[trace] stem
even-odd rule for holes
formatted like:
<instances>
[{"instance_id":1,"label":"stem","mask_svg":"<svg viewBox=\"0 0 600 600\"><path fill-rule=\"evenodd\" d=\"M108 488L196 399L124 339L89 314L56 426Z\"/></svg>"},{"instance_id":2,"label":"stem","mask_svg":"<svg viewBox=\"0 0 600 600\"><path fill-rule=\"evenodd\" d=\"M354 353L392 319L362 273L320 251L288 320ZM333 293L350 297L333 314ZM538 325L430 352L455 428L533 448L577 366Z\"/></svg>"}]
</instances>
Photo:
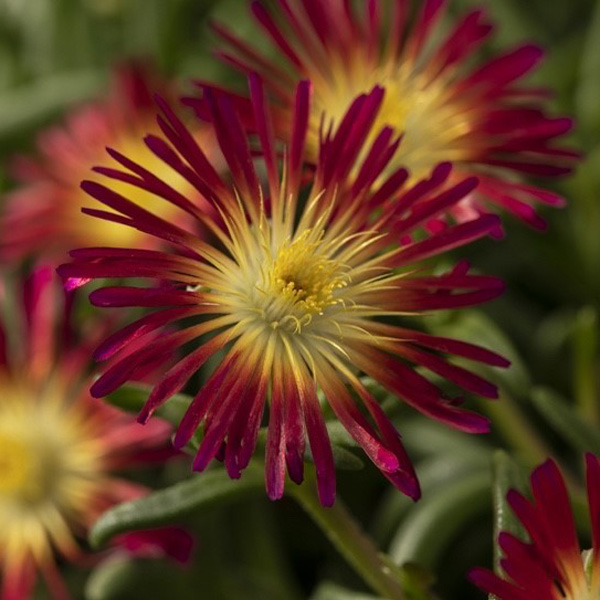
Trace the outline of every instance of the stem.
<instances>
[{"instance_id":1,"label":"stem","mask_svg":"<svg viewBox=\"0 0 600 600\"><path fill-rule=\"evenodd\" d=\"M396 576L397 566L384 554L378 550L371 539L367 536L339 498L331 508L325 508L320 504L316 491L314 470L310 469L307 473L306 481L300 486L289 486L289 492L321 529L346 560L373 590L383 598L391 600L405 600L401 584Z\"/></svg>"},{"instance_id":2,"label":"stem","mask_svg":"<svg viewBox=\"0 0 600 600\"><path fill-rule=\"evenodd\" d=\"M517 404L504 390L500 390L499 402L486 402L485 407L494 424L498 429L510 447L518 453L529 468L537 466L552 456L559 465L569 488L579 497L585 492L570 469L559 460L551 449L530 424Z\"/></svg>"},{"instance_id":3,"label":"stem","mask_svg":"<svg viewBox=\"0 0 600 600\"><path fill-rule=\"evenodd\" d=\"M508 444L522 456L528 466L535 466L546 460L552 453L544 441L539 436L535 429L531 427L521 409L505 391L500 390L500 399L496 402L485 402L485 409L491 418L493 425L497 428Z\"/></svg>"},{"instance_id":4,"label":"stem","mask_svg":"<svg viewBox=\"0 0 600 600\"><path fill-rule=\"evenodd\" d=\"M598 390L597 357L599 342L597 333L598 325L598 315L592 306L587 306L580 310L576 320L574 339L574 389L580 415L597 426L600 422L600 417L598 403Z\"/></svg>"}]
</instances>

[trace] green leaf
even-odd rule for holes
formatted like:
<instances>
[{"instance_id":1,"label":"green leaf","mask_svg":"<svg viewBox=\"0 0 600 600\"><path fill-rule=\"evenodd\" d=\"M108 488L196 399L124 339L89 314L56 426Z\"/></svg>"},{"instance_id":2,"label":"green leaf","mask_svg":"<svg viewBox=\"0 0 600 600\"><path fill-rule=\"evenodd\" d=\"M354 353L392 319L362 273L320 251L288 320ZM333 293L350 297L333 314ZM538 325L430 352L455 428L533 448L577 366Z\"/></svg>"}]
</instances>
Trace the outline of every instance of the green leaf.
<instances>
[{"instance_id":1,"label":"green leaf","mask_svg":"<svg viewBox=\"0 0 600 600\"><path fill-rule=\"evenodd\" d=\"M87 580L85 588L85 600L145 600L149 598L177 598L184 597L185 590L189 585L187 573L167 561L152 559L134 559L124 556L112 558L102 562L96 567Z\"/></svg>"},{"instance_id":2,"label":"green leaf","mask_svg":"<svg viewBox=\"0 0 600 600\"><path fill-rule=\"evenodd\" d=\"M496 573L500 573L500 564L501 553L498 543L498 535L503 531L512 533L522 539L526 539L526 532L508 504L506 498L507 492L511 489L516 489L522 491L526 488L525 478L518 466L504 450L497 450L493 457L493 480L492 485L494 520L494 564Z\"/></svg>"},{"instance_id":3,"label":"green leaf","mask_svg":"<svg viewBox=\"0 0 600 600\"><path fill-rule=\"evenodd\" d=\"M600 422L598 402L600 398L600 385L597 371L599 363L598 354L599 345L598 332L599 323L598 314L595 308L591 306L586 306L580 310L575 321L574 342L574 363L575 367L574 378L574 389L580 415L597 426Z\"/></svg>"},{"instance_id":4,"label":"green leaf","mask_svg":"<svg viewBox=\"0 0 600 600\"><path fill-rule=\"evenodd\" d=\"M131 383L123 385L112 393L105 397L105 400L114 406L131 413L138 413L143 407L151 391L153 386L139 383ZM184 415L192 400L192 397L182 394L175 394L162 406L157 409L155 414L175 426L179 425Z\"/></svg>"},{"instance_id":5,"label":"green leaf","mask_svg":"<svg viewBox=\"0 0 600 600\"><path fill-rule=\"evenodd\" d=\"M85 589L85 596L86 600L112 600L117 597L129 586L130 580L131 562L126 559L116 559L103 562L93 571L87 581Z\"/></svg>"},{"instance_id":6,"label":"green leaf","mask_svg":"<svg viewBox=\"0 0 600 600\"><path fill-rule=\"evenodd\" d=\"M98 72L86 70L49 76L32 84L13 89L9 92L4 92L0 104L0 139L4 143L11 137L22 134L23 130L33 129L49 119L54 117L68 106L91 97L99 90L103 78Z\"/></svg>"},{"instance_id":7,"label":"green leaf","mask_svg":"<svg viewBox=\"0 0 600 600\"><path fill-rule=\"evenodd\" d=\"M467 460L476 455L480 456L489 452L489 447L476 436L470 435L453 429L445 425L423 417L418 416L403 420L398 427L402 431L404 443L411 455L417 454L425 457L441 455L448 456L459 456Z\"/></svg>"},{"instance_id":8,"label":"green leaf","mask_svg":"<svg viewBox=\"0 0 600 600\"><path fill-rule=\"evenodd\" d=\"M436 495L451 482L488 468L491 460L491 450L482 444L479 449L468 453L463 450L442 452L419 462L416 466L424 499ZM407 497L399 493L394 489L390 489L383 503L376 513L372 531L380 545L388 545L401 520L413 509L414 503Z\"/></svg>"},{"instance_id":9,"label":"green leaf","mask_svg":"<svg viewBox=\"0 0 600 600\"><path fill-rule=\"evenodd\" d=\"M535 388L532 393L532 401L536 408L552 427L568 442L579 451L589 451L600 454L600 431L593 425L581 418L571 406L552 390L547 388Z\"/></svg>"},{"instance_id":10,"label":"green leaf","mask_svg":"<svg viewBox=\"0 0 600 600\"><path fill-rule=\"evenodd\" d=\"M575 97L577 109L577 116L580 126L580 130L588 134L593 140L600 131L600 112L598 108L598 99L600 95L600 49L598 42L600 35L600 2L597 2L588 31L582 56L578 89Z\"/></svg>"},{"instance_id":11,"label":"green leaf","mask_svg":"<svg viewBox=\"0 0 600 600\"><path fill-rule=\"evenodd\" d=\"M236 499L264 488L264 476L261 468L251 464L244 472L241 479L232 481L224 470L210 471L164 489L153 492L139 499L121 504L101 515L94 525L89 535L90 544L97 549L116 535L134 530L150 528L172 523L193 512Z\"/></svg>"},{"instance_id":12,"label":"green leaf","mask_svg":"<svg viewBox=\"0 0 600 600\"><path fill-rule=\"evenodd\" d=\"M326 582L318 587L315 593L311 596L310 600L378 600L379 597L359 592L353 591L330 582Z\"/></svg>"},{"instance_id":13,"label":"green leaf","mask_svg":"<svg viewBox=\"0 0 600 600\"><path fill-rule=\"evenodd\" d=\"M413 562L429 568L435 567L437 560L455 535L475 516L482 514L489 509L490 491L490 479L489 470L482 470L453 481L435 494L424 498L411 510L403 524L398 530L390 547L390 555L397 564Z\"/></svg>"},{"instance_id":14,"label":"green leaf","mask_svg":"<svg viewBox=\"0 0 600 600\"><path fill-rule=\"evenodd\" d=\"M351 451L341 446L332 444L333 459L336 468L343 470L357 471L364 468L364 461ZM307 449L306 454L306 460L315 463L310 449Z\"/></svg>"}]
</instances>

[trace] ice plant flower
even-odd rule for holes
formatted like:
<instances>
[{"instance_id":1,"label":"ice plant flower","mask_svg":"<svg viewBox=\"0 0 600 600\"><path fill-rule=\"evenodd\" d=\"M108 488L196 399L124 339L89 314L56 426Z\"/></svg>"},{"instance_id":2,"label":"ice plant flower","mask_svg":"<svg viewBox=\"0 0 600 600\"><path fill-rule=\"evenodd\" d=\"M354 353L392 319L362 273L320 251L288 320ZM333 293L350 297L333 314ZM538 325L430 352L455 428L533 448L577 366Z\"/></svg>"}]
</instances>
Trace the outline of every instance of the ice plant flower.
<instances>
[{"instance_id":1,"label":"ice plant flower","mask_svg":"<svg viewBox=\"0 0 600 600\"><path fill-rule=\"evenodd\" d=\"M22 300L25 310L15 321L22 319L26 327L25 342L9 351L9 323L0 323L0 599L5 600L28 600L39 574L43 575L53 599L66 600L69 595L55 562L55 554L74 563L90 564L77 542L103 511L117 503L139 497L147 492L144 487L119 478L114 470L141 464L166 447L170 430L164 423L157 421L149 428L140 427L132 417L94 400L88 395L89 379L85 374L89 359L89 345L68 344L59 333L61 326L59 316L61 287L51 280L53 271L45 266L36 270L26 283ZM159 534L144 533L122 536L122 548L142 554L165 552L181 560L190 550L190 536L180 530L171 529ZM180 543L174 548L176 537Z\"/></svg>"},{"instance_id":2,"label":"ice plant flower","mask_svg":"<svg viewBox=\"0 0 600 600\"><path fill-rule=\"evenodd\" d=\"M465 14L439 43L434 42L434 29L447 3L443 0L426 0L420 3L403 0L360 0L355 6L347 0L277 0L268 4L260 0L251 3L252 10L266 36L276 46L281 60L269 59L219 23L214 27L227 46L220 54L225 61L244 72L259 71L279 105L276 131L284 137L290 130L295 86L300 79L310 79L314 86L314 100L309 120L308 154L316 160L320 127L337 127L355 97L377 85L386 88L386 98L373 129L373 137L388 124L404 135L402 146L387 167L389 171L404 165L415 180L425 177L439 162L450 161L456 165L456 177L478 176L481 181L476 193L470 194L452 208L453 218L465 221L480 213L502 209L541 229L545 223L532 206L537 202L560 206L564 199L549 191L522 181L520 175L553 176L570 172L577 154L554 143L573 126L570 118L548 116L543 106L544 92L519 85L519 80L536 66L544 55L540 48L526 44L472 67L472 56L493 30L481 8ZM201 115L207 116L201 101L188 99ZM420 5L415 21L408 17L414 3ZM443 227L443 218L431 224Z\"/></svg>"},{"instance_id":3,"label":"ice plant flower","mask_svg":"<svg viewBox=\"0 0 600 600\"><path fill-rule=\"evenodd\" d=\"M261 186L241 120L227 96L207 91L220 148L229 166L232 184L223 181L181 121L163 100L158 121L167 140L150 135L145 142L160 157L182 173L214 205L213 216L162 183L159 187L148 172L126 157L112 153L138 180L138 184L184 207L215 234L213 245L141 208L106 184L86 180L81 187L130 221L133 227L172 242L175 253L98 247L71 251L75 261L58 268L70 288L97 277L145 277L160 280L160 287L108 286L91 292L91 302L98 306L163 308L136 321L104 342L95 353L96 359L117 361L94 384L91 394L101 398L134 376L151 358L170 357L183 346L190 351L157 382L139 417L143 423L213 355L225 354L191 403L174 437L177 448L185 445L203 422L204 435L192 467L201 472L218 454L232 477L239 477L253 454L266 403L270 404L266 448L266 488L271 499L282 496L286 469L293 482L302 481L306 436L310 444L322 502L327 505L334 501L335 477L333 459L319 397L321 391L329 407L386 477L414 499L420 495L417 479L396 431L358 375L368 374L425 414L469 432L487 431L487 419L463 408L411 367L418 364L479 395L495 397L495 387L463 368L449 363L439 354L452 354L496 365L507 365L501 357L470 344L432 336L392 323L395 317L474 304L496 297L503 287L497 278L470 274L464 263L440 275L417 273L415 263L488 234L499 222L491 214L414 242L410 238L426 220L473 191L477 181L471 178L446 186L452 168L446 162L436 167L430 177L410 187L405 169L394 170L373 193L372 182L381 177L399 141L387 127L371 146L364 145L385 97L381 87L356 99L336 132L323 138L313 179L304 181L303 157L310 110L311 83L302 81L297 88L290 145L284 151L282 174L273 134L272 117L260 78L251 76L250 93L269 185ZM182 325L119 361L115 355L139 337L176 322ZM349 184L349 174L362 154L358 177ZM114 179L133 175L97 168Z\"/></svg>"},{"instance_id":4,"label":"ice plant flower","mask_svg":"<svg viewBox=\"0 0 600 600\"><path fill-rule=\"evenodd\" d=\"M597 600L600 596L600 460L592 454L586 454L587 489L592 535L592 549L582 553L578 540L565 483L555 461L549 460L534 471L531 476L532 502L516 491L511 490L506 497L512 509L527 530L530 539L529 544L506 532L500 533L499 543L504 555L501 564L504 575L500 576L481 568L475 569L470 575L471 580L483 590L501 600Z\"/></svg>"},{"instance_id":5,"label":"ice plant flower","mask_svg":"<svg viewBox=\"0 0 600 600\"><path fill-rule=\"evenodd\" d=\"M105 98L71 110L66 117L65 123L43 131L37 139L37 156L23 156L15 159L13 172L20 185L7 196L0 221L0 261L9 262L38 253L43 249L46 260L51 252L62 263L68 250L89 243L102 244L140 245L145 238L132 229L117 223L95 221L80 211L87 197L79 189L79 182L105 154L105 147L109 145L120 149L137 160L181 192L191 193L192 189L185 180L149 152L140 140L144 134L156 129L154 118L155 110L152 95L156 90L164 90L167 85L151 73L150 69L139 64L127 64L115 69L111 91ZM137 202L169 219L182 219L185 215L175 207L137 189ZM194 133L204 145L214 145L210 127L199 125ZM132 192L127 182L122 182L122 193Z\"/></svg>"}]
</instances>

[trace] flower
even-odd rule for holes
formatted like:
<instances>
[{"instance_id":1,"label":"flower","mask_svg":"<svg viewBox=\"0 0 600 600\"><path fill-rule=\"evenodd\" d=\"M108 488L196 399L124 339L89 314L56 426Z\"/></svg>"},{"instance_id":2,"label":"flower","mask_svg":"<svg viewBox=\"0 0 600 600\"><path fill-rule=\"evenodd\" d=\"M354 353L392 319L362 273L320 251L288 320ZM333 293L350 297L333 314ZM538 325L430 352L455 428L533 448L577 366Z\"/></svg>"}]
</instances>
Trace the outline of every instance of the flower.
<instances>
[{"instance_id":1,"label":"flower","mask_svg":"<svg viewBox=\"0 0 600 600\"><path fill-rule=\"evenodd\" d=\"M213 245L143 209L106 185L86 180L81 186L91 195L131 220L132 226L169 241L177 252L99 248L73 250L74 262L58 267L69 289L98 277L144 277L159 280L160 287L108 286L90 293L95 306L164 308L133 323L104 342L94 354L98 360L113 358L115 362L92 387L92 396L103 397L132 377L150 359L171 357L180 348L190 349L156 384L139 417L145 423L156 408L181 389L211 356L224 356L190 404L174 438L177 448L186 445L202 422L205 433L192 466L202 472L216 455L223 456L229 476L238 478L253 454L267 398L270 406L266 450L266 488L272 500L283 494L286 467L292 481L302 482L306 435L311 447L322 504L332 504L335 491L334 462L319 398L321 391L332 411L387 478L413 498L420 496L417 478L394 428L358 375L363 371L427 415L469 432L487 431L487 419L460 407L409 365L417 364L482 396L495 397L495 387L469 371L445 361L437 351L502 366L508 364L501 357L470 344L431 336L393 323L394 318L486 301L501 294L502 283L496 278L470 274L464 263L441 275L416 274L416 263L485 235L498 226L498 217L487 215L414 242L410 239L426 220L473 191L477 181L471 178L446 186L452 168L447 162L437 166L429 178L408 187L406 169L396 169L375 192L369 191L374 180L382 175L399 141L387 127L370 147L364 145L385 97L381 87L357 98L334 134L324 137L311 185L304 185L303 159L311 94L310 82L301 82L297 88L290 145L285 150L280 178L278 156L272 132L272 115L259 77L250 77L252 103L269 185L265 190L259 181L241 120L227 96L207 91L218 140L231 172L232 184L226 183L215 171L189 132L163 100L158 121L168 143L154 134L145 141L154 152L187 177L214 207L212 215L162 185L154 190L189 210L216 238ZM133 340L179 321L180 327L122 359L115 356ZM140 186L148 183L147 176L131 160L111 153L138 176ZM349 184L349 174L362 153L359 176ZM372 420L363 415L347 386L352 389Z\"/></svg>"},{"instance_id":2,"label":"flower","mask_svg":"<svg viewBox=\"0 0 600 600\"><path fill-rule=\"evenodd\" d=\"M505 575L501 577L485 569L477 568L470 573L471 580L487 593L493 594L500 600L596 600L600 595L600 460L589 452L586 456L588 501L591 520L593 549L582 554L579 544L565 484L556 463L550 459L533 471L531 478L533 501L529 501L515 489L508 492L507 499L512 509L529 534L530 542L526 543L508 532L500 532L499 543L504 555L500 565Z\"/></svg>"},{"instance_id":3,"label":"flower","mask_svg":"<svg viewBox=\"0 0 600 600\"><path fill-rule=\"evenodd\" d=\"M63 600L69 596L55 563L55 550L65 559L83 563L84 554L76 542L106 509L120 502L141 496L147 491L144 487L118 478L113 471L151 459L156 459L168 440L169 427L158 420L145 430L128 415L92 399L88 394L89 380L84 373L89 360L89 347L66 342L64 337L52 334L59 329L60 287L51 283L52 269L42 265L26 281L23 296L24 314L18 316L26 325L25 343L9 352L7 343L9 332L0 322L0 597L4 600L27 600L40 572L43 576L53 597ZM182 559L182 548L190 549L190 536L183 531L172 528L165 531L164 544L160 533L133 534L134 538L123 536L123 546L145 553L163 550L177 559ZM173 541L179 539L179 548L175 551Z\"/></svg>"},{"instance_id":4,"label":"flower","mask_svg":"<svg viewBox=\"0 0 600 600\"><path fill-rule=\"evenodd\" d=\"M440 162L451 161L456 165L456 178L477 175L481 181L476 193L470 194L452 207L452 216L460 222L500 207L539 229L546 225L533 206L536 201L560 207L564 199L542 188L522 182L520 175L551 176L569 173L578 153L556 145L554 141L572 128L572 118L549 116L544 112L543 100L547 92L517 85L519 80L536 66L544 55L540 48L526 44L472 68L472 55L493 30L481 8L466 14L440 43L432 42L435 25L444 12L444 0L424 0L414 23L408 17L411 2L398 0L387 3L380 0L358 1L362 11L358 14L347 0L278 0L266 7L264 2L251 2L252 11L269 40L276 45L280 60L269 59L219 23L214 27L228 48L218 54L241 72L260 72L279 105L276 129L281 136L289 135L295 84L301 79L310 79L314 86L314 101L310 116L309 155L316 160L320 128L337 127L355 97L377 85L386 88L386 97L371 134L374 138L387 124L403 135L403 143L387 169L406 167L415 181L424 177ZM203 102L187 99L205 117ZM444 217L430 223L435 227L445 226Z\"/></svg>"},{"instance_id":5,"label":"flower","mask_svg":"<svg viewBox=\"0 0 600 600\"><path fill-rule=\"evenodd\" d=\"M43 251L46 261L52 253L62 263L68 250L88 243L132 245L139 246L146 239L133 229L114 222L94 220L80 211L86 199L79 187L79 182L104 155L106 145L119 148L182 193L190 194L194 189L182 178L148 151L140 141L143 134L154 127L155 106L152 99L152 89L165 89L165 84L157 81L148 68L132 63L115 68L111 92L107 98L74 109L67 115L65 123L42 132L37 140L38 153L36 157L21 157L15 160L13 171L21 185L8 194L0 223L0 261L9 262ZM176 207L122 181L119 185L123 193L135 193L137 201L168 219L180 219L185 216ZM209 147L211 142L211 128L200 125L193 133Z\"/></svg>"}]
</instances>

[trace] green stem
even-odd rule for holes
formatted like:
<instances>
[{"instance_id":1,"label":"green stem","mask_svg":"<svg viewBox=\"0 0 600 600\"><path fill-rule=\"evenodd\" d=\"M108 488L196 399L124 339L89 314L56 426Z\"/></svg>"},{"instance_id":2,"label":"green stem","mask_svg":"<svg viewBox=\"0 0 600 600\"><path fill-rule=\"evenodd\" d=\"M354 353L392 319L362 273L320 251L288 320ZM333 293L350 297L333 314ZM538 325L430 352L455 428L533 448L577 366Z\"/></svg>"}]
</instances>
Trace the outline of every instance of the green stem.
<instances>
[{"instance_id":1,"label":"green stem","mask_svg":"<svg viewBox=\"0 0 600 600\"><path fill-rule=\"evenodd\" d=\"M493 426L497 428L506 441L520 456L526 466L530 468L536 467L552 456L559 464L568 486L579 498L584 491L570 469L559 460L551 449L530 424L518 405L502 388L498 402L486 402L485 407L492 420Z\"/></svg>"},{"instance_id":2,"label":"green stem","mask_svg":"<svg viewBox=\"0 0 600 600\"><path fill-rule=\"evenodd\" d=\"M536 466L546 460L552 453L544 441L539 436L535 429L531 427L521 409L505 391L500 390L500 399L496 402L485 402L485 409L492 420L493 427L497 428L506 441L523 459L528 466Z\"/></svg>"},{"instance_id":3,"label":"green stem","mask_svg":"<svg viewBox=\"0 0 600 600\"><path fill-rule=\"evenodd\" d=\"M338 497L333 507L326 508L321 505L316 492L314 470L310 469L307 474L306 481L300 486L293 485L289 486L289 492L321 529L341 554L371 588L383 598L391 600L404 600L405 597L397 573L398 569L391 559L377 549L372 540L367 536L342 502Z\"/></svg>"},{"instance_id":4,"label":"green stem","mask_svg":"<svg viewBox=\"0 0 600 600\"><path fill-rule=\"evenodd\" d=\"M599 342L597 333L598 327L598 316L593 307L587 306L580 310L576 320L574 340L574 389L580 415L595 425L600 424L600 417L598 403L598 391L597 358Z\"/></svg>"}]
</instances>

